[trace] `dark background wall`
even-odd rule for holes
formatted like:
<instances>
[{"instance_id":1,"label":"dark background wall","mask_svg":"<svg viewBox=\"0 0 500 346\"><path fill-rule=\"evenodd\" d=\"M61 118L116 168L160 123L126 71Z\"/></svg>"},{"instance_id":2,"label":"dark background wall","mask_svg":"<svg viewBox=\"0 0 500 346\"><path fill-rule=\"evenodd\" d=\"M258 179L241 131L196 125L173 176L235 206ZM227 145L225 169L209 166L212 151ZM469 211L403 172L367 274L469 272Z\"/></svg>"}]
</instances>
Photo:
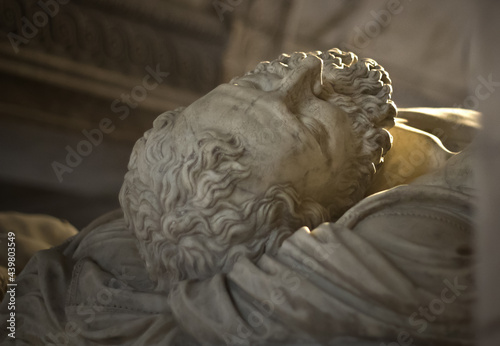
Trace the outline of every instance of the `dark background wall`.
<instances>
[{"instance_id":1,"label":"dark background wall","mask_svg":"<svg viewBox=\"0 0 500 346\"><path fill-rule=\"evenodd\" d=\"M1 0L0 8L0 211L13 210L32 213L45 213L66 219L79 228L106 211L119 207L117 196L133 144L161 112L188 104L220 83L222 55L228 38L229 22L220 20L211 3L206 1L134 1L73 0L69 1ZM93 135L94 142L90 145L84 131ZM100 123L104 120L105 128L107 132L100 131ZM143 79L154 71L147 81L146 90Z\"/></svg>"}]
</instances>

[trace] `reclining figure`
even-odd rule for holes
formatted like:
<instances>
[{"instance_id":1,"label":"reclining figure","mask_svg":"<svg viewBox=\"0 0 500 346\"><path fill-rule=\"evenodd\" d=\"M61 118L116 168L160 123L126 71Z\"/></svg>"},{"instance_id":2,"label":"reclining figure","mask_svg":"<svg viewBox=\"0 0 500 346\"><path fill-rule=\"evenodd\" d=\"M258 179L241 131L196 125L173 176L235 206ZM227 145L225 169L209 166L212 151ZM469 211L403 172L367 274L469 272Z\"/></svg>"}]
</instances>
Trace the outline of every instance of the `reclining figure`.
<instances>
[{"instance_id":1,"label":"reclining figure","mask_svg":"<svg viewBox=\"0 0 500 346\"><path fill-rule=\"evenodd\" d=\"M122 210L105 215L60 246L36 253L17 279L17 342L57 344L97 344L144 345L148 344L282 345L467 345L472 344L471 312L475 288L472 280L471 223L471 147L458 154L448 151L436 137L402 124L395 124L396 108L391 100L392 86L387 72L372 59L359 59L355 54L334 49L324 52L284 54L272 62L261 62L253 71L220 86L187 107L164 113L135 145L120 194ZM0 309L2 322L9 318L6 300ZM445 117L431 117L443 128L449 127ZM421 110L406 112L412 122ZM8 340L6 324L0 333Z\"/></svg>"}]
</instances>

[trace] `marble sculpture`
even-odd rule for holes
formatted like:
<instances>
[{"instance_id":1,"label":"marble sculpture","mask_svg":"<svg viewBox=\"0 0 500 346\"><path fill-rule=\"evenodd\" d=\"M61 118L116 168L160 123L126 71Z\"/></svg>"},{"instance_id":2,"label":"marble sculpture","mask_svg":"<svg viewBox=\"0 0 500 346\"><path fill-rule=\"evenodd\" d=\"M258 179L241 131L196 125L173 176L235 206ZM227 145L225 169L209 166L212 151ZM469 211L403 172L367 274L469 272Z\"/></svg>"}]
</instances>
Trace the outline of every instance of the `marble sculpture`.
<instances>
[{"instance_id":1,"label":"marble sculpture","mask_svg":"<svg viewBox=\"0 0 500 346\"><path fill-rule=\"evenodd\" d=\"M418 111L437 121L449 142L454 128L445 117L433 117L433 112L404 110L399 115L410 114L407 124L395 121L397 110L391 98L392 86L387 72L372 59L359 59L355 54L334 49L324 52L284 54L274 61L259 63L254 70L221 85L191 105L161 114L134 147L119 198L122 208L100 218L61 245L35 254L17 279L17 344L45 344L194 345L472 345L471 312L474 300L471 206L474 195L472 172L473 143L459 153L449 152L437 137L410 126ZM0 310L4 325L9 313L5 299ZM8 341L6 324L0 331L2 340Z\"/></svg>"}]
</instances>

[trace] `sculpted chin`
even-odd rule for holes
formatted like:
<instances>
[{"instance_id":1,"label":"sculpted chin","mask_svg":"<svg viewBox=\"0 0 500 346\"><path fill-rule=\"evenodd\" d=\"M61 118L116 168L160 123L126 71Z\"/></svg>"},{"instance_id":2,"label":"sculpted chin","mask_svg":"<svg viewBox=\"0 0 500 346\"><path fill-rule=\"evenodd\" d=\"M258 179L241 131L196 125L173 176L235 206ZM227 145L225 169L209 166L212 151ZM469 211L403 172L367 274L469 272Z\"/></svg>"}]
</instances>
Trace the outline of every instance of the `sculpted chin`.
<instances>
[{"instance_id":1,"label":"sculpted chin","mask_svg":"<svg viewBox=\"0 0 500 346\"><path fill-rule=\"evenodd\" d=\"M157 290L167 290L175 283L183 279L205 278L219 272L228 272L239 257L244 256L256 261L264 252L273 253L292 232L303 226L313 228L323 222L335 220L347 209L363 198L373 174L391 145L391 137L384 127L392 126L396 109L390 98L392 90L388 74L372 59L360 59L354 54L334 49L326 52L298 53L280 56L276 61L259 63L255 70L222 85L187 107L164 113L155 120L153 126L135 145L120 194L120 201L127 225L137 239L138 247L151 278L157 283Z\"/></svg>"}]
</instances>

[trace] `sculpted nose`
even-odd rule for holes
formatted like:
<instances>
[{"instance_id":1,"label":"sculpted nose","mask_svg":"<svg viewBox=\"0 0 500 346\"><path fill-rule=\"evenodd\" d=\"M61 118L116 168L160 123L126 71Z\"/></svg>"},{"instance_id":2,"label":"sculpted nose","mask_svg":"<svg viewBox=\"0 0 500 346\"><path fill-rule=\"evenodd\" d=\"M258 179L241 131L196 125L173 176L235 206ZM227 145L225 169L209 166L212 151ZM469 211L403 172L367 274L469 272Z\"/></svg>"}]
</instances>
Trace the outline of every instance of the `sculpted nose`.
<instances>
[{"instance_id":1,"label":"sculpted nose","mask_svg":"<svg viewBox=\"0 0 500 346\"><path fill-rule=\"evenodd\" d=\"M301 61L295 67L283 80L280 87L280 91L289 99L294 100L314 95L318 96L321 92L322 86L322 60L316 56L310 55L305 58Z\"/></svg>"}]
</instances>

